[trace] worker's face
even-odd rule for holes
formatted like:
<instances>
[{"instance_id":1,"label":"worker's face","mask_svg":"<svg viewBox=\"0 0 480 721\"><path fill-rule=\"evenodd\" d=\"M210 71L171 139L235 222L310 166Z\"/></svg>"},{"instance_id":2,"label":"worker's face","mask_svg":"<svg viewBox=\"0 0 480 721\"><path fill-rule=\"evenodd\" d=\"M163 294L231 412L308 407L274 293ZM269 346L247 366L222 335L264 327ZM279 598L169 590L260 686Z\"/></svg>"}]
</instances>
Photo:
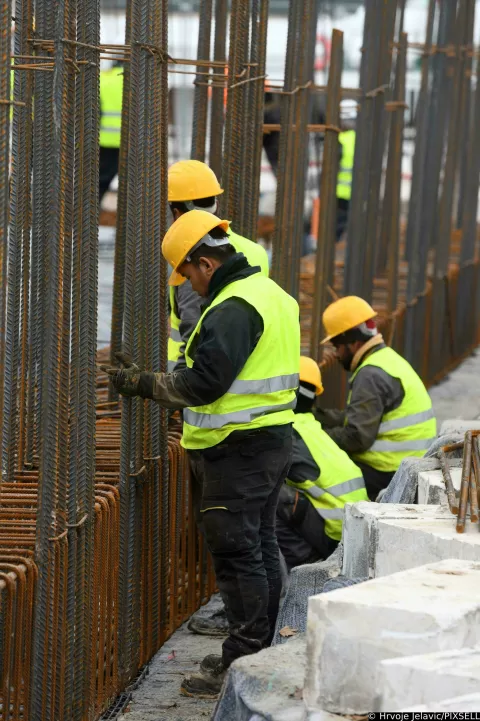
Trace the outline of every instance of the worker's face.
<instances>
[{"instance_id":1,"label":"worker's face","mask_svg":"<svg viewBox=\"0 0 480 721\"><path fill-rule=\"evenodd\" d=\"M193 289L196 293L202 297L208 296L208 291L210 280L218 265L213 259L201 257L198 265L188 262L184 262L179 268L179 272L190 281Z\"/></svg>"},{"instance_id":2,"label":"worker's face","mask_svg":"<svg viewBox=\"0 0 480 721\"><path fill-rule=\"evenodd\" d=\"M336 357L338 361L343 367L346 371L350 370L352 361L355 354L355 352L352 347L352 344L335 343L335 351Z\"/></svg>"}]
</instances>

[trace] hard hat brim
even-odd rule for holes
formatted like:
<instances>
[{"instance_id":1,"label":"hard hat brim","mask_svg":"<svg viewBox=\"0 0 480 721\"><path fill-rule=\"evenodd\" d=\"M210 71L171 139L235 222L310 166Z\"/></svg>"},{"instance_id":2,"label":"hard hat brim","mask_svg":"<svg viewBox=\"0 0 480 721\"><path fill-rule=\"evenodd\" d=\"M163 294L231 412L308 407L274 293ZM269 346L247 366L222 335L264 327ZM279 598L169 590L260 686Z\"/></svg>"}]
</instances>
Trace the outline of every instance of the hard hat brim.
<instances>
[{"instance_id":1,"label":"hard hat brim","mask_svg":"<svg viewBox=\"0 0 480 721\"><path fill-rule=\"evenodd\" d=\"M170 286L177 287L181 285L186 281L186 277L182 275L175 270L172 270L171 274L168 280L168 285Z\"/></svg>"}]
</instances>

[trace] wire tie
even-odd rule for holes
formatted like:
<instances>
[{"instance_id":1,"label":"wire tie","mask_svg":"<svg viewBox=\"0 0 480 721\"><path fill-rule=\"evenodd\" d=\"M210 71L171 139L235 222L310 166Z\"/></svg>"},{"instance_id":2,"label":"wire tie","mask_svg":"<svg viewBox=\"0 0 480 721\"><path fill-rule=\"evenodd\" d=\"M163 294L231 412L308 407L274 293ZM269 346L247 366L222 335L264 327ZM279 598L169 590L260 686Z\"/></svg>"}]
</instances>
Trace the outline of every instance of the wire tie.
<instances>
[{"instance_id":1,"label":"wire tie","mask_svg":"<svg viewBox=\"0 0 480 721\"><path fill-rule=\"evenodd\" d=\"M88 517L88 513L86 513L78 523L72 524L68 524L68 528L78 528L80 527L84 524Z\"/></svg>"}]
</instances>

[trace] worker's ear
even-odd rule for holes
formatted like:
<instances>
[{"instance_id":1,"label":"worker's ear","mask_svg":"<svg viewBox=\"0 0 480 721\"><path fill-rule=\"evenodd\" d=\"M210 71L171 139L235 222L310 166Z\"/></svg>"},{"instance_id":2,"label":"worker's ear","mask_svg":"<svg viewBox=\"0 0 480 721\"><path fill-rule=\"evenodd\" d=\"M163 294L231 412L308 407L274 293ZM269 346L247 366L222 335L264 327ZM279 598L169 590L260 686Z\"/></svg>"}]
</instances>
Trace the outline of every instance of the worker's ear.
<instances>
[{"instance_id":1,"label":"worker's ear","mask_svg":"<svg viewBox=\"0 0 480 721\"><path fill-rule=\"evenodd\" d=\"M177 208L173 208L172 211L174 221L178 220L178 218L182 215L181 211Z\"/></svg>"},{"instance_id":2,"label":"worker's ear","mask_svg":"<svg viewBox=\"0 0 480 721\"><path fill-rule=\"evenodd\" d=\"M207 277L210 278L216 270L216 266L211 258L201 256L199 259L198 264L199 266Z\"/></svg>"}]
</instances>

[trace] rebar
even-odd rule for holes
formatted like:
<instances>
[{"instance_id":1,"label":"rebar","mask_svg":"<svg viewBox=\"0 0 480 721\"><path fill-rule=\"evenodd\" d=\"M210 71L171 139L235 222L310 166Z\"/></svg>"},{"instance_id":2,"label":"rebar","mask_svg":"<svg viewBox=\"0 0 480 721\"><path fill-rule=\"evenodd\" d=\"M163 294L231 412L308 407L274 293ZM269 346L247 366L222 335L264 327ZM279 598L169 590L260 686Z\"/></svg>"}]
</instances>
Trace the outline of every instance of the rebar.
<instances>
[{"instance_id":1,"label":"rebar","mask_svg":"<svg viewBox=\"0 0 480 721\"><path fill-rule=\"evenodd\" d=\"M318 361L321 360L320 334L321 330L321 315L328 303L328 293L327 286L332 285L334 281L335 233L336 213L336 185L338 173L338 136L341 81L341 77L343 66L343 33L335 29L332 34L331 57L329 72L326 114L326 129L323 156L320 191L321 204L317 243L317 251L315 273L315 291L310 344L310 356Z\"/></svg>"},{"instance_id":2,"label":"rebar","mask_svg":"<svg viewBox=\"0 0 480 721\"><path fill-rule=\"evenodd\" d=\"M191 154L192 158L204 162L205 160L205 150L207 131L208 107L208 86L201 82L201 75L197 74L195 82L195 88L192 133L192 149ZM200 0L197 56L199 60L204 59L210 60L211 35L212 13L212 4L213 0Z\"/></svg>"}]
</instances>

